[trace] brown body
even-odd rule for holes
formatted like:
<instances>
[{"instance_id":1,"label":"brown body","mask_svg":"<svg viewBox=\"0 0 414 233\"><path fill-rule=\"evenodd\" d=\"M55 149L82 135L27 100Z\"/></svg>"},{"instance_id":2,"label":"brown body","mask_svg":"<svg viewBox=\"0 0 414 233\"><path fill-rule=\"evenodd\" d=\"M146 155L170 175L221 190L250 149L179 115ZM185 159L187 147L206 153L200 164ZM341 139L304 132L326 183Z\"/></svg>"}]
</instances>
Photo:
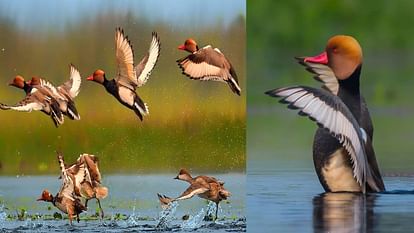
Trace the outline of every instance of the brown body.
<instances>
[{"instance_id":1,"label":"brown body","mask_svg":"<svg viewBox=\"0 0 414 233\"><path fill-rule=\"evenodd\" d=\"M72 224L72 220L75 215L79 223L79 214L88 209L81 203L79 197L75 193L73 176L71 176L67 173L64 165L63 156L58 155L59 164L61 169L62 185L59 192L54 196L47 190L43 190L41 197L36 200L41 201L50 202L60 210L64 213L68 214L70 224Z\"/></svg>"},{"instance_id":2,"label":"brown body","mask_svg":"<svg viewBox=\"0 0 414 233\"><path fill-rule=\"evenodd\" d=\"M213 177L205 176L197 176L194 179L186 169L181 169L180 172L175 179L181 180L190 183L190 185L181 195L176 198L170 198L166 196L158 194L159 199L163 208L166 208L170 202L182 200L192 198L195 194L201 198L209 200L216 203L216 213L215 218L217 219L218 210L218 206L221 201L226 199L232 194L224 188L224 182L220 181Z\"/></svg>"},{"instance_id":3,"label":"brown body","mask_svg":"<svg viewBox=\"0 0 414 233\"><path fill-rule=\"evenodd\" d=\"M177 60L177 62L183 73L187 76L192 79L205 81L209 80L214 81L218 81L227 83L233 92L240 96L241 90L238 83L238 79L235 70L230 62L219 49L206 46L200 49L197 44L193 39L187 39L184 44L178 47L178 49L187 51L191 54L184 58Z\"/></svg>"},{"instance_id":4,"label":"brown body","mask_svg":"<svg viewBox=\"0 0 414 233\"><path fill-rule=\"evenodd\" d=\"M104 187L101 183L101 176L98 165L98 160L96 156L87 154L82 154L75 163L69 166L66 166L66 172L73 177L75 186L75 194L81 197L86 199L85 204L86 208L89 200L92 199L96 199L98 203L99 207L101 211L101 217L104 218L104 212L101 206L100 199L104 199L108 194L108 188Z\"/></svg>"}]
</instances>

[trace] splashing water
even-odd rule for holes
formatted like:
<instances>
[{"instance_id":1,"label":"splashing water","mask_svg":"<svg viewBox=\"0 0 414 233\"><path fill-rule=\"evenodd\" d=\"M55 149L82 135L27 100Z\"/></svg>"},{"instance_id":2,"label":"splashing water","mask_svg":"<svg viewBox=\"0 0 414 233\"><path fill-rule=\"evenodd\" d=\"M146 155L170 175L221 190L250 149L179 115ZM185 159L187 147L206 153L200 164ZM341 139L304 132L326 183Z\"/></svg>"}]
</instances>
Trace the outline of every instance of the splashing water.
<instances>
[{"instance_id":1,"label":"splashing water","mask_svg":"<svg viewBox=\"0 0 414 233\"><path fill-rule=\"evenodd\" d=\"M190 218L182 223L181 226L181 228L186 229L195 229L201 227L202 224L201 224L206 214L206 211L203 207L196 215L192 217L190 215Z\"/></svg>"},{"instance_id":2,"label":"splashing water","mask_svg":"<svg viewBox=\"0 0 414 233\"><path fill-rule=\"evenodd\" d=\"M216 216L216 209L217 207L216 203L209 201L207 208L206 218L210 219L214 219L216 218L215 214ZM222 210L220 206L217 208L219 208L217 214L221 214ZM217 222L217 219L214 221Z\"/></svg>"},{"instance_id":3,"label":"splashing water","mask_svg":"<svg viewBox=\"0 0 414 233\"><path fill-rule=\"evenodd\" d=\"M156 228L159 229L163 229L170 228L170 225L173 219L175 213L178 206L178 202L174 201L169 204L168 208L165 209L161 211L159 215L158 222L156 225Z\"/></svg>"},{"instance_id":4,"label":"splashing water","mask_svg":"<svg viewBox=\"0 0 414 233\"><path fill-rule=\"evenodd\" d=\"M4 227L4 226L7 216L6 212L4 210L4 205L3 203L0 207L0 228L3 229Z\"/></svg>"}]
</instances>

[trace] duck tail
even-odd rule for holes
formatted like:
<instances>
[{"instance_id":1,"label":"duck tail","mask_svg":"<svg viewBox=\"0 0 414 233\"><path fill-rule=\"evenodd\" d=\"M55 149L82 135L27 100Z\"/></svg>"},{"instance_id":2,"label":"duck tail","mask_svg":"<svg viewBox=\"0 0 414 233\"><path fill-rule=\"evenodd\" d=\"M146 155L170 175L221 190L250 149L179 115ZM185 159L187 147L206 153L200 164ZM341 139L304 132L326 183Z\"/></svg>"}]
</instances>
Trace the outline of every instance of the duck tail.
<instances>
[{"instance_id":1,"label":"duck tail","mask_svg":"<svg viewBox=\"0 0 414 233\"><path fill-rule=\"evenodd\" d=\"M224 188L220 190L219 193L220 197L225 200L232 195L231 194L231 193L225 189Z\"/></svg>"},{"instance_id":2,"label":"duck tail","mask_svg":"<svg viewBox=\"0 0 414 233\"><path fill-rule=\"evenodd\" d=\"M69 119L76 120L80 120L80 116L73 101L69 101L67 104L67 108L68 116L71 118Z\"/></svg>"},{"instance_id":3,"label":"duck tail","mask_svg":"<svg viewBox=\"0 0 414 233\"><path fill-rule=\"evenodd\" d=\"M175 200L164 195L157 193L158 198L160 202L162 208L164 209L168 208L169 204L173 201Z\"/></svg>"},{"instance_id":4,"label":"duck tail","mask_svg":"<svg viewBox=\"0 0 414 233\"><path fill-rule=\"evenodd\" d=\"M229 86L233 92L240 96L241 94L241 88L240 88L238 83L236 79L235 79L230 75L228 80L227 81L227 82Z\"/></svg>"},{"instance_id":5,"label":"duck tail","mask_svg":"<svg viewBox=\"0 0 414 233\"><path fill-rule=\"evenodd\" d=\"M55 101L56 100L52 101L50 106L51 108L51 110L50 115L56 127L57 127L62 124L63 124L64 120L62 112L61 112L59 104Z\"/></svg>"},{"instance_id":6,"label":"duck tail","mask_svg":"<svg viewBox=\"0 0 414 233\"><path fill-rule=\"evenodd\" d=\"M140 119L142 122L144 116L149 114L149 110L147 105L137 94L134 100L133 109L136 114Z\"/></svg>"},{"instance_id":7,"label":"duck tail","mask_svg":"<svg viewBox=\"0 0 414 233\"><path fill-rule=\"evenodd\" d=\"M103 199L107 197L108 193L108 188L103 186L98 186L100 187L96 187L96 198L101 199Z\"/></svg>"}]
</instances>

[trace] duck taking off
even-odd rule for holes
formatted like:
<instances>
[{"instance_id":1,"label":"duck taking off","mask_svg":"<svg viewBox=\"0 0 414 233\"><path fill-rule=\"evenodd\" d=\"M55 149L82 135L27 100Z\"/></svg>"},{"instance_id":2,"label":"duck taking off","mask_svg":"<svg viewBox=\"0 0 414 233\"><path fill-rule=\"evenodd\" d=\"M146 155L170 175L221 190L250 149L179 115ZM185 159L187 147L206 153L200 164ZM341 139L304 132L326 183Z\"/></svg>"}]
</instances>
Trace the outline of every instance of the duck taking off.
<instances>
[{"instance_id":1,"label":"duck taking off","mask_svg":"<svg viewBox=\"0 0 414 233\"><path fill-rule=\"evenodd\" d=\"M181 169L178 175L173 179L176 179L188 182L190 185L181 195L176 198L170 198L164 195L157 194L162 207L167 208L169 204L174 201L184 200L191 198L195 195L199 196L199 197L216 203L216 208L215 219L217 219L219 203L223 200L225 200L232 194L224 188L224 182L216 179L217 178L206 176L197 176L194 179L186 169Z\"/></svg>"}]
</instances>

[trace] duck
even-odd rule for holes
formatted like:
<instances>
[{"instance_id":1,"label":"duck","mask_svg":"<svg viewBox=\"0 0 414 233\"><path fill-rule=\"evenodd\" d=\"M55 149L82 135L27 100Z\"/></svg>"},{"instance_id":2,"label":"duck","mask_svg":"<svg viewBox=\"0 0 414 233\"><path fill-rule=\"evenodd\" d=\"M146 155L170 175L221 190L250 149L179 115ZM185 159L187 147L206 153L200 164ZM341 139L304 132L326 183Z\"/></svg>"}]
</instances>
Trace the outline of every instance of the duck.
<instances>
[{"instance_id":1,"label":"duck","mask_svg":"<svg viewBox=\"0 0 414 233\"><path fill-rule=\"evenodd\" d=\"M78 222L80 221L79 214L87 210L87 208L82 204L80 199L75 193L74 177L68 173L65 167L63 157L60 153L58 159L61 172L62 182L61 188L58 193L54 196L46 189L42 192L41 196L36 201L41 201L50 202L61 211L66 214L68 214L69 221L72 226L72 220L75 216Z\"/></svg>"},{"instance_id":2,"label":"duck","mask_svg":"<svg viewBox=\"0 0 414 233\"><path fill-rule=\"evenodd\" d=\"M283 87L267 91L266 94L272 97L282 98L279 102L287 104L290 109L299 109L299 114L306 116L317 123L318 127L314 136L313 151L313 159L316 172L320 182L326 192L358 192L363 193L384 192L385 188L372 144L373 138L373 125L366 102L360 90L360 80L363 58L362 49L359 43L354 37L346 35L337 35L330 38L324 51L319 55L311 57L297 57L298 62L314 75L315 79L323 83L321 88L302 86Z\"/></svg>"},{"instance_id":3,"label":"duck","mask_svg":"<svg viewBox=\"0 0 414 233\"><path fill-rule=\"evenodd\" d=\"M157 195L163 209L168 208L169 204L174 201L178 201L187 199L191 198L195 195L199 196L199 197L213 202L216 204L215 221L218 216L218 208L221 201L226 199L231 196L230 192L224 188L224 182L217 179L213 177L207 176L197 176L194 179L186 169L181 169L178 175L174 178L183 181L188 182L190 185L181 195L176 198L171 198L167 196L158 193Z\"/></svg>"},{"instance_id":4,"label":"duck","mask_svg":"<svg viewBox=\"0 0 414 233\"><path fill-rule=\"evenodd\" d=\"M58 101L60 108L61 112L66 115L72 120L80 120L80 116L77 110L75 105L74 98L78 95L80 91L81 81L81 77L79 72L73 64L69 64L70 75L70 79L61 85L56 87L48 81L39 77L34 77L27 83L31 86L40 86L47 89L51 92L53 97Z\"/></svg>"},{"instance_id":5,"label":"duck","mask_svg":"<svg viewBox=\"0 0 414 233\"><path fill-rule=\"evenodd\" d=\"M105 72L100 69L96 70L91 76L87 77L87 80L96 82L104 86L107 92L114 96L121 104L134 111L142 122L143 116L149 115L149 110L147 104L136 94L136 89L144 85L149 78L157 62L160 52L160 41L156 32L152 32L152 40L147 54L143 57L138 65L134 66L134 55L132 45L122 28L117 28L115 34L115 35L117 70L117 74L115 78L111 80L107 80Z\"/></svg>"},{"instance_id":6,"label":"duck","mask_svg":"<svg viewBox=\"0 0 414 233\"><path fill-rule=\"evenodd\" d=\"M214 81L218 81L227 83L232 91L236 94L240 96L241 90L235 70L229 60L225 56L218 48L213 48L210 44L200 49L199 48L195 40L189 37L185 42L185 43L179 46L178 49L186 51L190 53L190 55L176 61L183 74L189 77L190 79L206 81L210 80Z\"/></svg>"},{"instance_id":7,"label":"duck","mask_svg":"<svg viewBox=\"0 0 414 233\"><path fill-rule=\"evenodd\" d=\"M64 119L58 103L56 99L52 96L50 91L45 88L38 86L34 87L24 80L23 76L16 76L9 85L25 90L26 95L24 99L13 105L7 105L0 102L0 109L5 110L12 110L30 112L34 110L36 111L40 111L51 117L54 124L57 127L64 123Z\"/></svg>"},{"instance_id":8,"label":"duck","mask_svg":"<svg viewBox=\"0 0 414 233\"><path fill-rule=\"evenodd\" d=\"M91 199L96 199L101 213L101 218L104 219L104 212L100 202L100 200L106 198L108 194L108 188L101 184L101 176L98 165L98 158L94 155L84 153L80 155L76 162L68 166L65 166L66 172L74 177L75 177L75 193L79 196L85 199L85 206L87 209L88 201Z\"/></svg>"}]
</instances>

